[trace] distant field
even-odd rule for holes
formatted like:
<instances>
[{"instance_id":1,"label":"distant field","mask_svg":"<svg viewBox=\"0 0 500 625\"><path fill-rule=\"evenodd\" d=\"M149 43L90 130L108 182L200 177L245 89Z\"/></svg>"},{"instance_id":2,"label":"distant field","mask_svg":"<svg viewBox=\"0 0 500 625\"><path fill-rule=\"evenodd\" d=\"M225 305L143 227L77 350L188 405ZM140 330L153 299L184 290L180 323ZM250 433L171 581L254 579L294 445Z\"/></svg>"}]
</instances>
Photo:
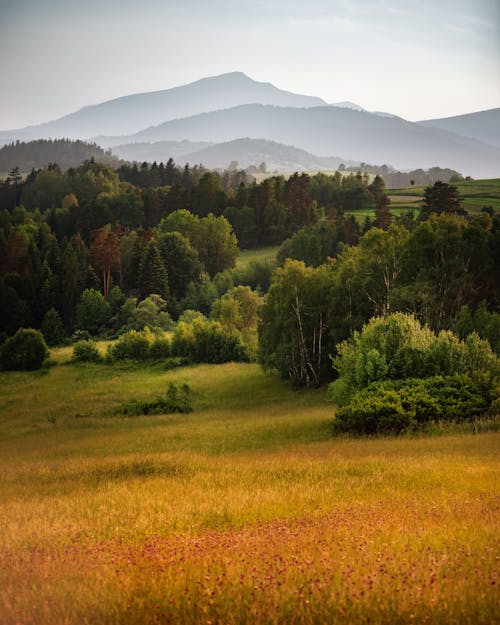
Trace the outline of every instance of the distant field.
<instances>
[{"instance_id":1,"label":"distant field","mask_svg":"<svg viewBox=\"0 0 500 625\"><path fill-rule=\"evenodd\" d=\"M325 390L296 391L253 364L204 365L165 372L159 367L68 365L71 349L53 350L54 367L43 373L0 373L0 588L0 621L1 625L120 624L263 624L417 623L483 625L494 623L498 613L498 502L499 434L490 433L371 439L332 439L330 430L334 412ZM193 414L127 418L113 415L111 411L128 398L152 398L165 391L169 379L188 383L194 391Z\"/></svg>"},{"instance_id":2,"label":"distant field","mask_svg":"<svg viewBox=\"0 0 500 625\"><path fill-rule=\"evenodd\" d=\"M276 255L279 249L279 246L269 246L256 249L243 250L237 258L236 263L236 267L246 267L252 262L276 262Z\"/></svg>"},{"instance_id":3,"label":"distant field","mask_svg":"<svg viewBox=\"0 0 500 625\"><path fill-rule=\"evenodd\" d=\"M478 212L485 206L491 206L496 212L500 212L500 179L487 179L483 180L474 180L455 183L463 200L464 209L471 213ZM391 212L398 210L406 210L419 207L425 187L408 187L410 188L392 189L389 190L389 196L391 200Z\"/></svg>"}]
</instances>

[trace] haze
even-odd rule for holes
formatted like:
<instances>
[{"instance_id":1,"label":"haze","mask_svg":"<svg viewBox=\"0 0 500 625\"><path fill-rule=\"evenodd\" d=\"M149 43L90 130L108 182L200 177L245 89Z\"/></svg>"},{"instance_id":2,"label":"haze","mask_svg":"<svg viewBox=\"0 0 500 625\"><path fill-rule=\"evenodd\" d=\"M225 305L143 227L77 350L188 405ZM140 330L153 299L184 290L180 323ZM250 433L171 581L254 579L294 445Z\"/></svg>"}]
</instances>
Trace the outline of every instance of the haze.
<instances>
[{"instance_id":1,"label":"haze","mask_svg":"<svg viewBox=\"0 0 500 625\"><path fill-rule=\"evenodd\" d=\"M132 93L170 88L208 76L236 70L291 91L318 96L329 102L351 100L370 110L388 111L410 120L449 116L496 107L500 105L500 4L495 0L423 0L415 4L398 0L309 0L255 0L251 3L226 0L151 0L140 3L127 0L73 2L69 0L0 0L0 69L4 86L0 106L0 128L7 129L47 121L88 105Z\"/></svg>"}]
</instances>

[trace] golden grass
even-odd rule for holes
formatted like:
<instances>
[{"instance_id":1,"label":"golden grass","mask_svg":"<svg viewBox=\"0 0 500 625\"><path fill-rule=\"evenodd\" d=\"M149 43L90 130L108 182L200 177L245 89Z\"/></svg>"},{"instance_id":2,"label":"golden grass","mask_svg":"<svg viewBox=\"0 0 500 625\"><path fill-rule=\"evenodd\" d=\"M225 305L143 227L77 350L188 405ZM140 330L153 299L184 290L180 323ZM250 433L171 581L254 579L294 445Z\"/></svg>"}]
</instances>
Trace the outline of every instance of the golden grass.
<instances>
[{"instance_id":1,"label":"golden grass","mask_svg":"<svg viewBox=\"0 0 500 625\"><path fill-rule=\"evenodd\" d=\"M45 374L3 374L0 378L0 492L2 527L0 538L0 621L2 625L106 623L120 624L179 623L298 623L493 623L498 613L498 435L493 433L393 439L331 439L332 410L323 391L297 393L252 365L230 364L221 366L200 366L167 373L156 369L113 369L103 366L57 366ZM195 392L195 412L189 415L124 418L110 416L109 410L127 398L157 394L171 378L189 382Z\"/></svg>"}]
</instances>

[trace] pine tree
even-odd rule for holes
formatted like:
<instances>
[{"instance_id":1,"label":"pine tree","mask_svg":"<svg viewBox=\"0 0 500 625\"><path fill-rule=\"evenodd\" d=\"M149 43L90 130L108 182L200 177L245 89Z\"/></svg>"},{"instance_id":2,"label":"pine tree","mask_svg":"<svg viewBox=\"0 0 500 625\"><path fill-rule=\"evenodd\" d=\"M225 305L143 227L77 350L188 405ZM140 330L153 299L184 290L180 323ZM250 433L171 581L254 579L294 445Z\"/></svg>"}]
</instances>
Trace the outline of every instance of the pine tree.
<instances>
[{"instance_id":1,"label":"pine tree","mask_svg":"<svg viewBox=\"0 0 500 625\"><path fill-rule=\"evenodd\" d=\"M151 239L146 247L139 266L139 279L138 287L142 298L145 298L151 294L159 294L162 298L167 299L169 295L168 275L156 242Z\"/></svg>"}]
</instances>

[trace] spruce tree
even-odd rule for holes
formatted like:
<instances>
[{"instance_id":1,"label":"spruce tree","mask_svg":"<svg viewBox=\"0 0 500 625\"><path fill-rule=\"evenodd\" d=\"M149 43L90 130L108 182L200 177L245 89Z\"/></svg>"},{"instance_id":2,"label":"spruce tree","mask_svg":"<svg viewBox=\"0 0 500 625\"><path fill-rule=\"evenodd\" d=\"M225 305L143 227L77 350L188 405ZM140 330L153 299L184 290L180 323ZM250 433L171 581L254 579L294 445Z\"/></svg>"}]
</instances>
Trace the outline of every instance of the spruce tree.
<instances>
[{"instance_id":1,"label":"spruce tree","mask_svg":"<svg viewBox=\"0 0 500 625\"><path fill-rule=\"evenodd\" d=\"M139 266L139 275L138 286L140 294L143 299L152 294L159 294L162 298L167 299L169 295L168 276L165 266L157 245L154 240L150 240L146 247Z\"/></svg>"}]
</instances>

